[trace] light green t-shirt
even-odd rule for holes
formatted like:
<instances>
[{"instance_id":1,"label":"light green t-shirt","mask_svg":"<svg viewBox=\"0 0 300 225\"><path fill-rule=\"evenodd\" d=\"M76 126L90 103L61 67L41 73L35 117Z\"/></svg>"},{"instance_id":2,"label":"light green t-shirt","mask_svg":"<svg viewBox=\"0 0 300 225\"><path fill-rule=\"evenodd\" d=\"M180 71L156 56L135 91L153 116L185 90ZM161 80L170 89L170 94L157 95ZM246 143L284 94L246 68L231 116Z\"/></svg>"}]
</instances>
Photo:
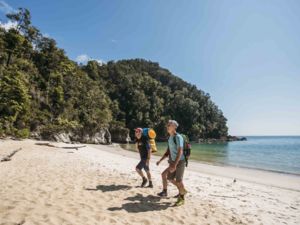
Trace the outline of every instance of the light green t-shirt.
<instances>
[{"instance_id":1,"label":"light green t-shirt","mask_svg":"<svg viewBox=\"0 0 300 225\"><path fill-rule=\"evenodd\" d=\"M170 136L168 140L168 144L170 152L171 160L174 161L175 161L176 157L177 157L178 149L179 147L183 148L184 141L182 136L181 135L177 133L175 137L176 138L174 140L174 136ZM180 160L184 160L184 156L182 153ZM175 140L175 143L174 141Z\"/></svg>"}]
</instances>

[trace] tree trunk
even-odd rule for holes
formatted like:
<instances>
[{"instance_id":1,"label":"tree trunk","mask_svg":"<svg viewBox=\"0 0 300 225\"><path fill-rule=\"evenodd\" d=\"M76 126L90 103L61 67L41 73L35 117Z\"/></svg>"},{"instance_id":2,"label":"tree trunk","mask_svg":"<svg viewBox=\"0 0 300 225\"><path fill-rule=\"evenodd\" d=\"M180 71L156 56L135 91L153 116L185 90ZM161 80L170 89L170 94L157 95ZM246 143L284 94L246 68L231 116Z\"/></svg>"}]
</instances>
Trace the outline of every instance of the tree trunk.
<instances>
[{"instance_id":1,"label":"tree trunk","mask_svg":"<svg viewBox=\"0 0 300 225\"><path fill-rule=\"evenodd\" d=\"M6 64L6 66L9 66L11 59L12 56L12 52L9 52L8 57Z\"/></svg>"}]
</instances>

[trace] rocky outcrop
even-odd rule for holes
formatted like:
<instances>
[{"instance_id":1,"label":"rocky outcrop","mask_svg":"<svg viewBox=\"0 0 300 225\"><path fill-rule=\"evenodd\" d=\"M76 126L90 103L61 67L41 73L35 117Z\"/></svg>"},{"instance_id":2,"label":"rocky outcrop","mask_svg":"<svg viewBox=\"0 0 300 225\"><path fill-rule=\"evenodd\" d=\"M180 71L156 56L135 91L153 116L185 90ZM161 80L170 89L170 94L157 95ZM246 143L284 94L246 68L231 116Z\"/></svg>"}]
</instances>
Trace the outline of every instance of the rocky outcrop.
<instances>
[{"instance_id":1,"label":"rocky outcrop","mask_svg":"<svg viewBox=\"0 0 300 225\"><path fill-rule=\"evenodd\" d=\"M234 141L245 141L248 139L245 137L229 136L225 137L223 137L219 139L209 138L205 139L201 138L198 139L198 143L212 144L217 143L222 143Z\"/></svg>"},{"instance_id":2,"label":"rocky outcrop","mask_svg":"<svg viewBox=\"0 0 300 225\"><path fill-rule=\"evenodd\" d=\"M131 142L131 139L129 133L129 129L121 127L117 127L119 128L112 128L110 129L111 137L111 138L113 142L122 143L126 143Z\"/></svg>"},{"instance_id":3,"label":"rocky outcrop","mask_svg":"<svg viewBox=\"0 0 300 225\"><path fill-rule=\"evenodd\" d=\"M42 140L42 138L40 132L36 131L35 132L31 132L30 134L30 138L38 140Z\"/></svg>"},{"instance_id":4,"label":"rocky outcrop","mask_svg":"<svg viewBox=\"0 0 300 225\"><path fill-rule=\"evenodd\" d=\"M57 142L72 143L71 138L73 134L71 133L67 133L61 132L63 133L58 133L53 135L53 140Z\"/></svg>"},{"instance_id":5,"label":"rocky outcrop","mask_svg":"<svg viewBox=\"0 0 300 225\"><path fill-rule=\"evenodd\" d=\"M111 144L112 138L111 140L111 135L108 129L107 128L103 128L94 134L86 134L79 138L77 141L84 143L99 144Z\"/></svg>"},{"instance_id":6,"label":"rocky outcrop","mask_svg":"<svg viewBox=\"0 0 300 225\"><path fill-rule=\"evenodd\" d=\"M248 139L246 137L242 137L232 136L227 136L227 141L245 141Z\"/></svg>"},{"instance_id":7,"label":"rocky outcrop","mask_svg":"<svg viewBox=\"0 0 300 225\"><path fill-rule=\"evenodd\" d=\"M48 132L42 132L40 135L38 132L34 132L32 136L33 138L38 139L49 140L59 142L70 143L77 142L95 144L111 144L112 140L111 135L108 129L107 128L103 128L94 133L91 133L87 131L83 131L73 132L62 131L54 133Z\"/></svg>"}]
</instances>

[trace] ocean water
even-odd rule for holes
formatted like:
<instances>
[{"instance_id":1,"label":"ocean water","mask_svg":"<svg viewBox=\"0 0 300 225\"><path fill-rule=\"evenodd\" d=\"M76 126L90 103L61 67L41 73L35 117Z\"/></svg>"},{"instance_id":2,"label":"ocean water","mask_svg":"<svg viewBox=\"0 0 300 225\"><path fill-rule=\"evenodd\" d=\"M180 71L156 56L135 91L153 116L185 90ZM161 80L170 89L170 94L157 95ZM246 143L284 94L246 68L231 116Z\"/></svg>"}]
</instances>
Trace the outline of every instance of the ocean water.
<instances>
[{"instance_id":1,"label":"ocean water","mask_svg":"<svg viewBox=\"0 0 300 225\"><path fill-rule=\"evenodd\" d=\"M228 165L233 166L251 168L279 172L296 174L300 175L300 136L249 136L246 141L239 141L220 144L202 144L192 143L192 150L191 159L207 163ZM158 151L157 155L162 155L167 147L167 142L157 142ZM134 149L134 145L123 145L124 149L132 150Z\"/></svg>"}]
</instances>

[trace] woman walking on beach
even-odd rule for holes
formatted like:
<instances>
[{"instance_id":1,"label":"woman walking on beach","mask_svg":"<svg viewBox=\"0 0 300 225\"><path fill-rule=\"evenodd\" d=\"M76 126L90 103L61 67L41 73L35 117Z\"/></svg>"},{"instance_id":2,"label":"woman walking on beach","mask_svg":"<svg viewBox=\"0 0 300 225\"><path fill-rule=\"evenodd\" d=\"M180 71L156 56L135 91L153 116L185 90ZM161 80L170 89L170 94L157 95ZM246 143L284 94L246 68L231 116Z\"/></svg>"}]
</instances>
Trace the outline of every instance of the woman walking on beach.
<instances>
[{"instance_id":1,"label":"woman walking on beach","mask_svg":"<svg viewBox=\"0 0 300 225\"><path fill-rule=\"evenodd\" d=\"M136 128L135 130L136 144L136 148L138 152L139 150L140 156L140 162L137 164L136 169L137 173L142 177L142 182L141 187L145 187L148 181L149 180L148 188L149 186L149 188L153 188L153 187L149 165L151 154L151 148L149 142L149 141L146 137L142 135L143 129L141 128ZM142 169L144 169L147 175L147 178L145 177L143 172Z\"/></svg>"}]
</instances>

